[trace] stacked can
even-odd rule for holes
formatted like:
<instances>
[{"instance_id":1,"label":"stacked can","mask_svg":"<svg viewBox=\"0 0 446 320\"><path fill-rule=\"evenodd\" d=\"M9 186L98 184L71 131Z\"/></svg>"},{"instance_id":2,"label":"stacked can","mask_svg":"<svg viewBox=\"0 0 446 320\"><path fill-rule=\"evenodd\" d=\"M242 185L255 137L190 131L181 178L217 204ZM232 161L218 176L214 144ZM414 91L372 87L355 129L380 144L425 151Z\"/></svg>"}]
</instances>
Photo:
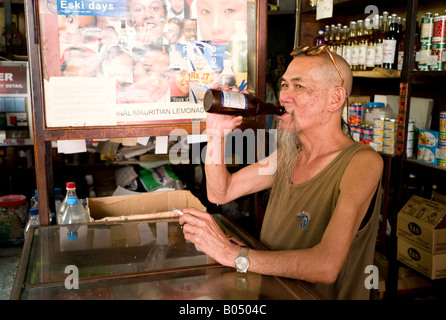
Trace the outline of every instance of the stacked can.
<instances>
[{"instance_id":1,"label":"stacked can","mask_svg":"<svg viewBox=\"0 0 446 320\"><path fill-rule=\"evenodd\" d=\"M441 71L445 70L446 52L446 10L445 14L436 16L435 15L433 24L432 47L432 51L430 55L437 56L437 61L436 65L429 65L429 70Z\"/></svg>"},{"instance_id":2,"label":"stacked can","mask_svg":"<svg viewBox=\"0 0 446 320\"><path fill-rule=\"evenodd\" d=\"M383 117L379 117L374 119L373 124L373 144L375 147L376 151L382 152L383 151L384 141L384 126L385 118Z\"/></svg>"},{"instance_id":3,"label":"stacked can","mask_svg":"<svg viewBox=\"0 0 446 320\"><path fill-rule=\"evenodd\" d=\"M431 12L427 12L421 19L421 24L420 47L420 54L418 64L418 70L423 71L429 71L428 62L428 58L431 54L432 50L432 39L433 35L434 19Z\"/></svg>"},{"instance_id":4,"label":"stacked can","mask_svg":"<svg viewBox=\"0 0 446 320\"><path fill-rule=\"evenodd\" d=\"M395 153L396 131L396 120L387 118L384 120L383 145L383 153L388 154L393 154Z\"/></svg>"},{"instance_id":5,"label":"stacked can","mask_svg":"<svg viewBox=\"0 0 446 320\"><path fill-rule=\"evenodd\" d=\"M446 154L446 112L440 112L440 116L439 135L439 147L440 151L444 154ZM444 159L439 158L438 161L438 166L446 167L446 160Z\"/></svg>"},{"instance_id":6,"label":"stacked can","mask_svg":"<svg viewBox=\"0 0 446 320\"><path fill-rule=\"evenodd\" d=\"M361 126L363 118L363 107L361 103L356 103L354 104L350 104L349 109L349 125L352 126Z\"/></svg>"},{"instance_id":7,"label":"stacked can","mask_svg":"<svg viewBox=\"0 0 446 320\"><path fill-rule=\"evenodd\" d=\"M409 120L408 127L407 139L406 152L406 157L413 157L414 153L413 154L414 148L414 131L415 119L410 118Z\"/></svg>"}]
</instances>

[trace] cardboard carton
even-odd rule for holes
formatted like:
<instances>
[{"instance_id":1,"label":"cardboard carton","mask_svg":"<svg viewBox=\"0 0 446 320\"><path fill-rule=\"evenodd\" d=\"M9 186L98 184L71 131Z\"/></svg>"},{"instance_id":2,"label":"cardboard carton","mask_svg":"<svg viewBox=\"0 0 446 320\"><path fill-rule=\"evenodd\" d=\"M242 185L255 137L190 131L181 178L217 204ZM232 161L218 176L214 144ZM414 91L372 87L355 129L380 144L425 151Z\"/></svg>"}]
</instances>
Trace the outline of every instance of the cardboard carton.
<instances>
[{"instance_id":1,"label":"cardboard carton","mask_svg":"<svg viewBox=\"0 0 446 320\"><path fill-rule=\"evenodd\" d=\"M90 217L95 221L113 221L136 220L142 220L154 218L166 218L177 217L179 214L172 212L173 208L182 209L190 207L194 207L201 210L206 211L204 205L191 193L186 190L177 190L173 191L166 191L142 193L138 194L96 198L90 198L87 200Z\"/></svg>"},{"instance_id":2,"label":"cardboard carton","mask_svg":"<svg viewBox=\"0 0 446 320\"><path fill-rule=\"evenodd\" d=\"M446 205L414 195L410 199L398 214L397 223L397 236L431 254L446 253L446 219L443 218L446 214Z\"/></svg>"},{"instance_id":3,"label":"cardboard carton","mask_svg":"<svg viewBox=\"0 0 446 320\"><path fill-rule=\"evenodd\" d=\"M429 253L414 245L408 242L403 238L398 238L397 245L397 260L405 264L433 280L442 278L446 278L446 253L440 254L433 254Z\"/></svg>"}]
</instances>

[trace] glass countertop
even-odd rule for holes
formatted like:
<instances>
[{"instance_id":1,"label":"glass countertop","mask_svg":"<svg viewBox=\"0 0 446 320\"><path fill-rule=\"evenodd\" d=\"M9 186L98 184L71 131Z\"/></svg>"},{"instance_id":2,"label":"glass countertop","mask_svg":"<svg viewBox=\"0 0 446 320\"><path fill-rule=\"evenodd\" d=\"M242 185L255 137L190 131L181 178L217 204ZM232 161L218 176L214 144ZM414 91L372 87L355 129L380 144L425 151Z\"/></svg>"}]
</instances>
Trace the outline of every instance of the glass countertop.
<instances>
[{"instance_id":1,"label":"glass countertop","mask_svg":"<svg viewBox=\"0 0 446 320\"><path fill-rule=\"evenodd\" d=\"M25 284L37 284L63 282L69 274L76 270L80 280L102 277L115 277L119 275L152 273L163 270L188 268L192 266L211 265L216 264L215 261L196 248L194 244L184 239L181 227L177 221L164 221L150 222L144 221L113 224L96 224L80 225L77 240L68 240L66 227L60 226L41 227L35 230L29 261Z\"/></svg>"},{"instance_id":2,"label":"glass countertop","mask_svg":"<svg viewBox=\"0 0 446 320\"><path fill-rule=\"evenodd\" d=\"M249 272L242 275L231 268L222 266L199 250L193 243L185 240L178 219L163 219L165 220L110 223L92 223L79 225L77 240L68 240L66 226L48 226L32 229L28 232L12 293L12 299L52 300L67 299L105 300L126 299L140 300L243 299L255 300L260 299L300 299L311 300L324 298L308 284L295 280L262 275ZM214 218L225 234L237 243L241 243L255 249L263 249L262 245L239 228L222 215L214 214Z\"/></svg>"}]
</instances>

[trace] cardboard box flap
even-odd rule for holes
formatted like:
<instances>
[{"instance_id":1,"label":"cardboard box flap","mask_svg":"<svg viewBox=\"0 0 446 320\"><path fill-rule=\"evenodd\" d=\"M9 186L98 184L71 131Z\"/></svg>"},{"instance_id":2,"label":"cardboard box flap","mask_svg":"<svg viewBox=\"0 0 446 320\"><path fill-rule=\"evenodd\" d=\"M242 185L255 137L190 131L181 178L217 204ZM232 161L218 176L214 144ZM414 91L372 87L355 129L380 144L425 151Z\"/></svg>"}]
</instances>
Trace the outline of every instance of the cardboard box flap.
<instances>
[{"instance_id":1,"label":"cardboard box flap","mask_svg":"<svg viewBox=\"0 0 446 320\"><path fill-rule=\"evenodd\" d=\"M409 200L399 213L401 215L406 215L411 217L417 220L417 222L428 227L433 228L441 227L445 225L446 221L444 217L446 214L446 205L433 201L414 195Z\"/></svg>"},{"instance_id":2,"label":"cardboard box flap","mask_svg":"<svg viewBox=\"0 0 446 320\"><path fill-rule=\"evenodd\" d=\"M171 211L174 207L178 209L183 209L189 207L194 207L201 210L206 210L199 200L186 190L178 190L176 191L150 192L133 195L124 195L118 196L88 199L88 206L91 217L96 220L102 219L108 217L138 215L162 212Z\"/></svg>"}]
</instances>

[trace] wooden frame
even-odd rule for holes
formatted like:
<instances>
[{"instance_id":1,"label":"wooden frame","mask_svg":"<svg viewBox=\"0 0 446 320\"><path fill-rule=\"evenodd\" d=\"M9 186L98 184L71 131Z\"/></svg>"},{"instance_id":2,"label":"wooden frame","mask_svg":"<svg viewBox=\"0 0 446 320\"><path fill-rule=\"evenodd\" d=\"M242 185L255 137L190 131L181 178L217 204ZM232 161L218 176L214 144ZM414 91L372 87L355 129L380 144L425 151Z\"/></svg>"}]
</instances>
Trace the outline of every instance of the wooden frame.
<instances>
[{"instance_id":1,"label":"wooden frame","mask_svg":"<svg viewBox=\"0 0 446 320\"><path fill-rule=\"evenodd\" d=\"M36 178L39 202L40 221L41 225L49 225L49 219L48 214L42 214L49 212L49 197L53 195L51 147L51 141L93 138L101 139L108 138L160 136L167 135L175 128L183 129L192 135L192 123L170 123L143 125L125 125L109 126L49 128L46 126L42 69L42 55L40 43L39 14L39 1L31 0L25 0L25 11L27 27L28 41L27 45L30 67L31 89L32 94L34 146ZM254 66L250 67L251 80L256 84L250 88L260 99L265 99L266 79L267 11L267 0L248 0L248 19L255 19L257 27L255 33L256 49ZM264 127L264 118L259 116L256 122L244 124L249 127ZM205 130L205 123L200 123L200 131Z\"/></svg>"}]
</instances>

